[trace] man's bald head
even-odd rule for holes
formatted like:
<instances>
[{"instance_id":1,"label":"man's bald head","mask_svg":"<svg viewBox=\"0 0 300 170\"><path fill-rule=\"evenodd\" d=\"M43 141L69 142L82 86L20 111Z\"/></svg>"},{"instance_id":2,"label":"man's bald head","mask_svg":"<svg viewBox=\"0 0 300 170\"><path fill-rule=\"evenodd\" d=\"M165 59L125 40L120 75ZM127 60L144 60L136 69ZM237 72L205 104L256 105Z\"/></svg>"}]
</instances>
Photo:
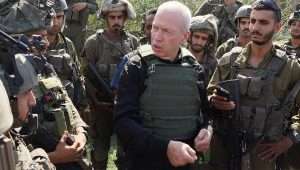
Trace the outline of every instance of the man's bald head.
<instances>
[{"instance_id":1,"label":"man's bald head","mask_svg":"<svg viewBox=\"0 0 300 170\"><path fill-rule=\"evenodd\" d=\"M163 14L164 15L172 15L175 20L176 18L176 20L180 27L182 27L183 31L185 32L189 32L189 29L192 17L191 12L189 8L183 4L177 1L169 1L164 3L159 6L156 15L158 17Z\"/></svg>"}]
</instances>

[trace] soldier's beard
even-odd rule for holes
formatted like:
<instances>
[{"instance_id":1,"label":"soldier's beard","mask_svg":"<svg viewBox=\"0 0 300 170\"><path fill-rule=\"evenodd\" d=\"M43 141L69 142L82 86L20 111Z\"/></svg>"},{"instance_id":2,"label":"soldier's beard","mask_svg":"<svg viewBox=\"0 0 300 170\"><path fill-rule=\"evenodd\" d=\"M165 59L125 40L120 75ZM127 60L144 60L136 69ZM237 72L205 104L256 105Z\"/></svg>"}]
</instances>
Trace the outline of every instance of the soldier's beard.
<instances>
[{"instance_id":1,"label":"soldier's beard","mask_svg":"<svg viewBox=\"0 0 300 170\"><path fill-rule=\"evenodd\" d=\"M200 45L196 44L192 44L191 46L191 50L196 53L199 53L203 51L205 47L205 46Z\"/></svg>"},{"instance_id":2,"label":"soldier's beard","mask_svg":"<svg viewBox=\"0 0 300 170\"><path fill-rule=\"evenodd\" d=\"M294 39L300 39L300 34L295 34L291 33L291 37Z\"/></svg>"},{"instance_id":3,"label":"soldier's beard","mask_svg":"<svg viewBox=\"0 0 300 170\"><path fill-rule=\"evenodd\" d=\"M274 33L274 31L272 31L264 35L263 35L260 33L256 31L254 32L252 32L251 35L256 34L260 35L261 37L262 35L262 39L261 41L253 40L252 41L254 44L259 45L264 45L268 43L273 37Z\"/></svg>"}]
</instances>

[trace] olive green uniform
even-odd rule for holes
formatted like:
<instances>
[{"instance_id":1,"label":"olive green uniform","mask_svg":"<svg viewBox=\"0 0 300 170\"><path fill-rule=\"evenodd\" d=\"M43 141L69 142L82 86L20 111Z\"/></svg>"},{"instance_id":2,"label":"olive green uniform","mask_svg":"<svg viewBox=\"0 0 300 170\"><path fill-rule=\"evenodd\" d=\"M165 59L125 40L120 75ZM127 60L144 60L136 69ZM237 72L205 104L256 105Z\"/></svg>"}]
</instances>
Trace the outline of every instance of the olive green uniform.
<instances>
[{"instance_id":1,"label":"olive green uniform","mask_svg":"<svg viewBox=\"0 0 300 170\"><path fill-rule=\"evenodd\" d=\"M80 54L80 53L83 48L84 42L86 37L88 20L89 15L95 13L98 7L97 6L96 0L71 0L67 1L68 8L66 15L66 25L64 31L65 35L71 39L74 43L77 53ZM72 9L72 5L79 2L83 2L87 3L87 7L81 11L79 12L73 12Z\"/></svg>"},{"instance_id":2,"label":"olive green uniform","mask_svg":"<svg viewBox=\"0 0 300 170\"><path fill-rule=\"evenodd\" d=\"M225 54L220 60L208 88L210 89L218 84L218 82L235 78L238 78L240 82L240 104L239 102L240 113L236 113L241 116L240 129L248 133L246 137L252 137L257 141L263 136L265 140L274 141L278 141L283 135L285 129L284 127L286 119L293 116L291 124L287 129L299 131L299 116L296 112L291 115L286 115L288 111L283 111L280 109L291 109L291 106L286 107L281 105L291 90L295 85L299 79L300 71L300 61L288 58L284 51L279 50L274 47L265 57L258 67L254 68L247 63L250 55L251 44L249 44L243 49L238 47ZM226 138L226 132L221 124L228 119L224 119L226 113L222 112L223 116L219 116L220 119L214 121L216 127L214 137L211 148L211 158L210 163L213 169L226 169L229 158L224 142ZM255 148L257 142L247 142L248 151L242 158L242 169L265 170L275 170L275 162L264 161L258 158ZM295 92L295 96L295 105L300 103L300 94ZM277 105L279 108L275 109Z\"/></svg>"},{"instance_id":3,"label":"olive green uniform","mask_svg":"<svg viewBox=\"0 0 300 170\"><path fill-rule=\"evenodd\" d=\"M55 43L49 46L47 54L47 61L53 65L58 76L61 80L68 93L69 96L76 107L76 108L80 110L81 117L88 123L90 122L90 115L84 110L88 107L85 98L85 93L84 78L81 72L81 65L79 61L75 47L72 41L61 33L59 33L56 38Z\"/></svg>"},{"instance_id":4,"label":"olive green uniform","mask_svg":"<svg viewBox=\"0 0 300 170\"><path fill-rule=\"evenodd\" d=\"M225 42L223 43L218 47L215 55L217 59L220 59L224 54L228 52L233 48L237 46L238 46L238 39L236 38L231 38L229 39Z\"/></svg>"},{"instance_id":5,"label":"olive green uniform","mask_svg":"<svg viewBox=\"0 0 300 170\"><path fill-rule=\"evenodd\" d=\"M282 47L286 50L287 54L296 56L296 58L300 58L300 47L293 47L291 43L291 40L287 41L289 42L284 43Z\"/></svg>"},{"instance_id":6,"label":"olive green uniform","mask_svg":"<svg viewBox=\"0 0 300 170\"><path fill-rule=\"evenodd\" d=\"M95 34L91 35L87 40L84 47L83 54L84 59L88 62L96 66L98 72L107 83L108 84L111 80L117 64L120 62L123 56L137 48L138 44L138 41L136 37L126 32L122 31L121 40L114 42L110 40L105 36L105 32L102 30L98 30ZM87 79L87 84L86 85L93 117L94 122L91 126L91 128L94 132L93 137L95 141L95 147L94 158L100 168L105 168L106 166L107 158L110 145L110 138L112 134L113 126L112 122L113 114L112 110L113 104L107 100L107 96L104 96L100 89L92 84L90 82L94 80ZM90 77L87 74L86 77Z\"/></svg>"},{"instance_id":7,"label":"olive green uniform","mask_svg":"<svg viewBox=\"0 0 300 170\"><path fill-rule=\"evenodd\" d=\"M226 6L218 0L206 0L204 1L203 1L199 8L196 10L195 15L196 16L200 15L211 14L215 15L218 19L219 20L218 25L218 34L219 32L218 44L221 44L230 38L234 37L237 33L237 29L234 21L234 17L236 12L242 5L241 1L236 1L236 2L233 6L229 7Z\"/></svg>"}]
</instances>

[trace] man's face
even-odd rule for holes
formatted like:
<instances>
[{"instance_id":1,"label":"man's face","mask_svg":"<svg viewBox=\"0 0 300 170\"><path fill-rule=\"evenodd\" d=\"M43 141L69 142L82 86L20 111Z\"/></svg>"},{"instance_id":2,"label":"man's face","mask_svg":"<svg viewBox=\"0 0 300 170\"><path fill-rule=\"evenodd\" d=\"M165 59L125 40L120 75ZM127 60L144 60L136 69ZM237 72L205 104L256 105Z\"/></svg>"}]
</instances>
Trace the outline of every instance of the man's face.
<instances>
[{"instance_id":1,"label":"man's face","mask_svg":"<svg viewBox=\"0 0 300 170\"><path fill-rule=\"evenodd\" d=\"M276 21L274 15L273 11L267 10L252 10L250 17L250 24L249 28L251 33L251 38L252 42L258 45L262 45L266 44L272 40L273 35L279 31L280 27L280 23Z\"/></svg>"},{"instance_id":2,"label":"man's face","mask_svg":"<svg viewBox=\"0 0 300 170\"><path fill-rule=\"evenodd\" d=\"M192 32L190 37L189 44L191 48L191 50L197 53L202 52L207 44L208 43L209 35L207 32L194 31L196 32Z\"/></svg>"},{"instance_id":3,"label":"man's face","mask_svg":"<svg viewBox=\"0 0 300 170\"><path fill-rule=\"evenodd\" d=\"M32 107L36 105L36 101L35 96L32 90L29 90L23 93L18 95L17 98L18 117L19 120L23 122L24 121L26 120L30 111Z\"/></svg>"},{"instance_id":4,"label":"man's face","mask_svg":"<svg viewBox=\"0 0 300 170\"><path fill-rule=\"evenodd\" d=\"M117 11L113 12L108 12L107 17L107 24L108 30L114 32L118 32L122 30L124 26L126 20L126 16L125 16L124 12L120 11Z\"/></svg>"},{"instance_id":5,"label":"man's face","mask_svg":"<svg viewBox=\"0 0 300 170\"><path fill-rule=\"evenodd\" d=\"M300 20L294 20L291 24L289 28L290 33L293 39L300 39Z\"/></svg>"},{"instance_id":6,"label":"man's face","mask_svg":"<svg viewBox=\"0 0 300 170\"><path fill-rule=\"evenodd\" d=\"M183 21L179 19L175 20L174 21L174 17L178 17L176 13L175 12L171 12L161 11L161 12L156 14L153 23L151 33L151 45L153 50L157 57L161 58L162 59L175 59L181 44L188 38L189 34L188 32L184 31L183 25Z\"/></svg>"},{"instance_id":7,"label":"man's face","mask_svg":"<svg viewBox=\"0 0 300 170\"><path fill-rule=\"evenodd\" d=\"M239 36L248 37L252 36L251 35L249 28L250 22L250 18L240 18L239 21Z\"/></svg>"},{"instance_id":8,"label":"man's face","mask_svg":"<svg viewBox=\"0 0 300 170\"><path fill-rule=\"evenodd\" d=\"M53 35L54 35L58 34L61 30L64 24L64 13L63 11L61 12L56 13L55 17L53 19L53 23L52 27L48 30L48 34Z\"/></svg>"},{"instance_id":9,"label":"man's face","mask_svg":"<svg viewBox=\"0 0 300 170\"><path fill-rule=\"evenodd\" d=\"M154 16L156 15L148 15L145 17L145 21L144 21L145 23L143 31L144 31L145 37L150 38L151 35L152 23L154 19Z\"/></svg>"}]
</instances>

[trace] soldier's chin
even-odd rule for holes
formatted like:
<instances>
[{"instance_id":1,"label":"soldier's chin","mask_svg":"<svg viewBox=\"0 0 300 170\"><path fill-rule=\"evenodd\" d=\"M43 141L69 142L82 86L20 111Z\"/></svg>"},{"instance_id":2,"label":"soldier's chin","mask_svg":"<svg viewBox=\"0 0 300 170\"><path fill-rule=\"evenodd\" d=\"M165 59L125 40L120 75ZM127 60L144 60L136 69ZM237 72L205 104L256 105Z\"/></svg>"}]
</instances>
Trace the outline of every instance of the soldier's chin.
<instances>
[{"instance_id":1,"label":"soldier's chin","mask_svg":"<svg viewBox=\"0 0 300 170\"><path fill-rule=\"evenodd\" d=\"M266 41L264 41L252 40L253 43L260 46L264 45L268 42Z\"/></svg>"}]
</instances>

